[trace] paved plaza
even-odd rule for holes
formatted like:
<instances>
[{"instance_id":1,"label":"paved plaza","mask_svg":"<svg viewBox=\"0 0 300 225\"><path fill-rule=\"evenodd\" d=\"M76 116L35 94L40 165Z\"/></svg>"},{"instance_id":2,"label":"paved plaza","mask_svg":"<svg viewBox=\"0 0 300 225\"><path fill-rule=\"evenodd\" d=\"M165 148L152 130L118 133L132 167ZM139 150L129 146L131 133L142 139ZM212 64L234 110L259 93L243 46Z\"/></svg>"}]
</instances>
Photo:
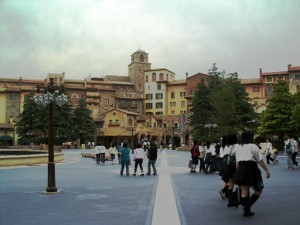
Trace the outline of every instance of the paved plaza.
<instances>
[{"instance_id":1,"label":"paved plaza","mask_svg":"<svg viewBox=\"0 0 300 225\"><path fill-rule=\"evenodd\" d=\"M130 176L120 176L120 167L119 163L112 164L109 160L103 165L97 165L94 159L80 157L81 153L89 150L64 150L65 161L56 164L56 186L60 192L56 194L44 194L47 184L47 165L38 165L4 168L0 168L0 197L1 201L0 210L0 225L203 225L251 224L260 225L300 224L300 170L286 170L286 160L284 156L278 157L279 164L268 166L272 177L268 180L264 178L265 188L261 197L253 207L255 214L252 218L243 218L241 205L237 208L227 208L227 202L220 198L218 191L223 185L218 174L190 174L187 165L190 158L190 152L167 150L159 151L157 163L158 175L141 177L138 170L137 176L132 176L133 170L133 163L130 169ZM143 162L145 172L147 172L147 160Z\"/></svg>"}]
</instances>

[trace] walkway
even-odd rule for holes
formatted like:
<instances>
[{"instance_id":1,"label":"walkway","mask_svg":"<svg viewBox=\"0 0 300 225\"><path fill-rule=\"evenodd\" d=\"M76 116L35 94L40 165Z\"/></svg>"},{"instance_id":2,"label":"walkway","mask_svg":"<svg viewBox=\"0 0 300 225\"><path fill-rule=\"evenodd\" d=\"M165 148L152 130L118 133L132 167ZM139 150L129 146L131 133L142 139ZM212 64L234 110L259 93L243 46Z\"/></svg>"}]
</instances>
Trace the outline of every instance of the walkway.
<instances>
[{"instance_id":1,"label":"walkway","mask_svg":"<svg viewBox=\"0 0 300 225\"><path fill-rule=\"evenodd\" d=\"M0 168L0 224L7 225L112 225L130 225L134 224L143 225L216 225L255 223L255 225L266 225L264 224L280 225L287 221L291 224L299 224L299 218L298 208L300 200L299 194L300 186L300 170L287 171L285 167L287 158L279 157L279 165L270 165L271 179L265 181L265 191L253 208L256 215L252 218L243 218L241 208L226 208L226 202L222 200L218 194L218 189L223 185L217 174L206 175L202 174L190 174L186 164L191 156L189 152L179 152L171 150L159 152L159 157L157 162L158 176L137 176L121 177L119 173L120 165L108 162L104 165L97 165L92 159L80 157L80 150L65 150L66 162L56 164L56 184L61 193L48 195L43 193L47 183L47 165L9 168ZM144 168L147 164L147 159L144 163Z\"/></svg>"}]
</instances>

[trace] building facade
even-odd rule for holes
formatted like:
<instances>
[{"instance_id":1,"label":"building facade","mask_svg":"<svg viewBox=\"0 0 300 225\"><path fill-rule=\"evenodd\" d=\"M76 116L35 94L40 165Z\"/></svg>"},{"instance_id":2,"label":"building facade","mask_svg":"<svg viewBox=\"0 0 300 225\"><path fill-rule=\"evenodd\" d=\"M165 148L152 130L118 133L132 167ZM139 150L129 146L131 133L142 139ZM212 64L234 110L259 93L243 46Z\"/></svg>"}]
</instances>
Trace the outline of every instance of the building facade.
<instances>
[{"instance_id":1,"label":"building facade","mask_svg":"<svg viewBox=\"0 0 300 225\"><path fill-rule=\"evenodd\" d=\"M124 142L135 143L143 138L153 139L160 143L177 146L187 145L191 143L188 128L188 113L194 91L201 80L208 84L210 76L202 73L195 74L183 80L175 80L175 73L165 68L151 69L151 64L148 60L148 53L140 49L131 54L131 62L128 66L128 76L107 75L102 78L96 77L89 79L79 80L65 79L65 74L49 73L45 79L38 80L18 78L19 79L0 78L0 145L17 145L18 135L15 131L15 124L18 120L18 116L22 112L25 96L36 91L39 84L41 90L46 89L50 78L54 78L55 86L64 85L65 93L69 96L71 105L76 107L80 98L84 98L92 112L92 116L97 126L96 141L100 141L108 147L111 143ZM266 100L272 92L273 85L279 80L289 81L291 94L300 90L300 66L288 65L287 71L277 72L264 72L260 69L258 78L241 80L256 112L261 112L267 108Z\"/></svg>"}]
</instances>

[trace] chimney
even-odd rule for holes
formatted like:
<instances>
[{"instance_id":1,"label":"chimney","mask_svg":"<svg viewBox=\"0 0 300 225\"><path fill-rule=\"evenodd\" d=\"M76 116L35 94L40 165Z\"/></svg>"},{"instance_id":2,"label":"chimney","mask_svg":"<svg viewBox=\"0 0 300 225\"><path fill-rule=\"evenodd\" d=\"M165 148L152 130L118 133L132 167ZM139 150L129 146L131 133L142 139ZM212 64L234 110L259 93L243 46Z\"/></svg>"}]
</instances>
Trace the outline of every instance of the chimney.
<instances>
[{"instance_id":1,"label":"chimney","mask_svg":"<svg viewBox=\"0 0 300 225\"><path fill-rule=\"evenodd\" d=\"M288 64L288 70L289 72L292 66L291 64Z\"/></svg>"}]
</instances>

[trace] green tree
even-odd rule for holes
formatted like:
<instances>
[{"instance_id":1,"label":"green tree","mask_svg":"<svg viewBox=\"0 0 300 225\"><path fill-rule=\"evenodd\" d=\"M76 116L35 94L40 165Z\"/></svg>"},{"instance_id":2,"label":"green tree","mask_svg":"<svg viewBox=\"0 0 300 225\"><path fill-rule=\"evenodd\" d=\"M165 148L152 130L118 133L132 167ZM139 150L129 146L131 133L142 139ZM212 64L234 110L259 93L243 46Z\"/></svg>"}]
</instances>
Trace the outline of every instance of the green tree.
<instances>
[{"instance_id":1,"label":"green tree","mask_svg":"<svg viewBox=\"0 0 300 225\"><path fill-rule=\"evenodd\" d=\"M294 133L300 135L300 93L299 91L293 95L294 100L294 104L295 104L292 110L291 122L290 124L292 129Z\"/></svg>"},{"instance_id":2,"label":"green tree","mask_svg":"<svg viewBox=\"0 0 300 225\"><path fill-rule=\"evenodd\" d=\"M96 131L96 125L92 117L92 112L88 109L86 107L86 103L84 99L80 99L79 102L79 106L74 110L73 123L72 122L74 133L74 138L79 138L81 143L85 143L86 141L93 140L95 139Z\"/></svg>"},{"instance_id":3,"label":"green tree","mask_svg":"<svg viewBox=\"0 0 300 225\"><path fill-rule=\"evenodd\" d=\"M189 118L189 124L192 129L192 136L201 140L205 137L213 141L225 133L234 132L238 132L246 127L251 125L247 121L256 119L257 115L254 111L252 106L249 102L248 95L241 84L237 73L232 73L228 74L224 71L218 73L218 69L214 63L208 74L209 74L210 78L207 86L202 80L198 85L194 93Z\"/></svg>"},{"instance_id":4,"label":"green tree","mask_svg":"<svg viewBox=\"0 0 300 225\"><path fill-rule=\"evenodd\" d=\"M205 126L208 122L212 116L212 112L211 95L210 90L205 83L203 79L198 84L197 88L194 93L194 97L192 99L191 105L189 113L189 125L191 128L191 132L193 137L202 141L204 141L203 138L205 135Z\"/></svg>"},{"instance_id":5,"label":"green tree","mask_svg":"<svg viewBox=\"0 0 300 225\"><path fill-rule=\"evenodd\" d=\"M19 135L19 141L18 139L19 144L24 145L28 145L32 142L34 142L34 138L36 135L36 126L37 116L36 118L37 113L36 106L34 102L33 101L33 95L32 93L24 97L24 108L23 112L19 115L18 120L16 124L16 130Z\"/></svg>"},{"instance_id":6,"label":"green tree","mask_svg":"<svg viewBox=\"0 0 300 225\"><path fill-rule=\"evenodd\" d=\"M294 100L292 96L289 91L289 86L288 82L284 81L278 81L273 87L273 91L271 97L267 101L268 105L266 110L262 114L260 121L260 125L258 128L260 135L265 136L277 136L282 143L284 135L289 134L292 130L290 124L292 115L292 111L294 104Z\"/></svg>"}]
</instances>

